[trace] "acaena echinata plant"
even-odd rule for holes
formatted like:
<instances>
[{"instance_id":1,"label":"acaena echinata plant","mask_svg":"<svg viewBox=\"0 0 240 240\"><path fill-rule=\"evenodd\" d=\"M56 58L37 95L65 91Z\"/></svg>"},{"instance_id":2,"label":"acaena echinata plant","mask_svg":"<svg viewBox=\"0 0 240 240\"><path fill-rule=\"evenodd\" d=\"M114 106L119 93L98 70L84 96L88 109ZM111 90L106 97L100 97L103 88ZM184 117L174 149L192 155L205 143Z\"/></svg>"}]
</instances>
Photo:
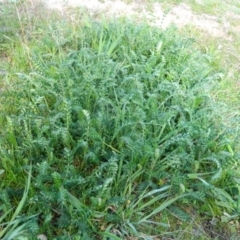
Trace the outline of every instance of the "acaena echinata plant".
<instances>
[{"instance_id":1,"label":"acaena echinata plant","mask_svg":"<svg viewBox=\"0 0 240 240\"><path fill-rule=\"evenodd\" d=\"M19 180L16 174L21 169L32 164L33 177L31 187L31 212L39 214L38 220L42 232L46 232L49 238L75 236L84 239L96 239L96 237L106 237L124 238L133 236L140 237L142 232L159 235L165 228L169 228L168 219L172 217L187 221L191 218L191 213L198 210L211 215L234 211L235 208L223 206L223 201L232 197L230 186L233 182L229 176L229 194L221 192L218 203L213 200L227 184L224 179L226 166L237 162L237 155L230 155L229 146L233 148L230 134L223 127L220 110L212 99L211 91L220 80L219 75L209 64L206 55L194 46L194 40L180 36L174 28L163 30L140 23L118 20L106 22L87 20L75 25L65 18L64 21L49 21L45 28L39 27L26 42L16 42L15 50L11 56L14 68L8 76L14 83L9 91L4 91L0 97L5 106L1 106L0 118L1 128L0 168L8 168L8 177L4 185L17 185ZM218 206L218 211L209 210L214 204ZM189 214L189 208L194 209Z\"/></svg>"}]
</instances>

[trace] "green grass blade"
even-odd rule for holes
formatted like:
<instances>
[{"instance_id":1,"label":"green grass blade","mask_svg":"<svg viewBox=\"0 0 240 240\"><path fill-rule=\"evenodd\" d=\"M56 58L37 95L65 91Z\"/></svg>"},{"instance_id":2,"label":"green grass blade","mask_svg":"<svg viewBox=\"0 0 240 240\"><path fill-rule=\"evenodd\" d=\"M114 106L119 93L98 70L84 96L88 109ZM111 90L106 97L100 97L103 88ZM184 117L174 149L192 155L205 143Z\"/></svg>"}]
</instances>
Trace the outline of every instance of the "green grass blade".
<instances>
[{"instance_id":1,"label":"green grass blade","mask_svg":"<svg viewBox=\"0 0 240 240\"><path fill-rule=\"evenodd\" d=\"M0 225L1 223L7 216L12 210L11 208L9 211L8 211L0 217Z\"/></svg>"},{"instance_id":2,"label":"green grass blade","mask_svg":"<svg viewBox=\"0 0 240 240\"><path fill-rule=\"evenodd\" d=\"M112 240L122 240L122 238L120 238L109 232L105 232L107 231L101 233L101 235L105 238L103 239L107 239L106 240L110 238Z\"/></svg>"},{"instance_id":3,"label":"green grass blade","mask_svg":"<svg viewBox=\"0 0 240 240\"><path fill-rule=\"evenodd\" d=\"M22 209L26 201L28 195L29 187L30 189L31 178L32 166L30 169L30 173L29 171L27 180L26 185L23 196L17 207L17 208L13 214L8 224L0 233L0 238L3 237L10 227L13 222L14 222L15 226L15 227L11 229L14 229L17 225L16 223L15 225L15 220L17 216L18 216ZM17 222L18 224L18 221Z\"/></svg>"},{"instance_id":4,"label":"green grass blade","mask_svg":"<svg viewBox=\"0 0 240 240\"><path fill-rule=\"evenodd\" d=\"M16 228L16 226L20 223L18 222L17 222L12 226L13 227L9 229L8 233L4 236L3 240L11 240L18 236L19 236L19 235L24 233L24 228L26 227L27 223L24 223L20 225L20 226Z\"/></svg>"},{"instance_id":5,"label":"green grass blade","mask_svg":"<svg viewBox=\"0 0 240 240\"><path fill-rule=\"evenodd\" d=\"M155 197L149 201L142 205L136 210L140 211L156 202L160 200L161 199L166 198L168 195L168 193L164 193L162 194L161 194Z\"/></svg>"},{"instance_id":6,"label":"green grass blade","mask_svg":"<svg viewBox=\"0 0 240 240\"><path fill-rule=\"evenodd\" d=\"M71 192L66 191L68 198L69 202L80 212L82 212L88 208L82 203L74 196L70 193Z\"/></svg>"},{"instance_id":7,"label":"green grass blade","mask_svg":"<svg viewBox=\"0 0 240 240\"><path fill-rule=\"evenodd\" d=\"M159 189L155 189L149 192L142 197L145 198L155 194L161 192L165 191L171 188L171 187L172 186L169 185L165 186Z\"/></svg>"},{"instance_id":8,"label":"green grass blade","mask_svg":"<svg viewBox=\"0 0 240 240\"><path fill-rule=\"evenodd\" d=\"M188 195L186 194L182 195L181 195L172 199L168 200L163 203L157 208L148 215L139 221L138 223L141 223L145 221L154 215L158 214L160 212L166 208L179 199L184 197Z\"/></svg>"}]
</instances>

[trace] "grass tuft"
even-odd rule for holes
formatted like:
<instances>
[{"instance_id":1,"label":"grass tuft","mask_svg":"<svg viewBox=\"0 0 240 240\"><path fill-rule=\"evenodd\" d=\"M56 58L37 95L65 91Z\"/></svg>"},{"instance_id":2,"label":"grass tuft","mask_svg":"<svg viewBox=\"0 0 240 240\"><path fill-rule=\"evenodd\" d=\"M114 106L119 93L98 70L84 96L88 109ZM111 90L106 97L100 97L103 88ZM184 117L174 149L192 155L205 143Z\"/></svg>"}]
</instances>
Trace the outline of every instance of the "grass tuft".
<instances>
[{"instance_id":1,"label":"grass tuft","mask_svg":"<svg viewBox=\"0 0 240 240\"><path fill-rule=\"evenodd\" d=\"M0 135L0 147L1 191L0 195L2 212L7 215L9 210L16 205L25 185L24 171L32 167L32 180L27 185L29 198L24 194L24 214L28 216L36 214L36 224L21 236L30 239L36 235L36 231L43 232L51 239L127 239L134 238L155 239L149 236L167 236L177 239L188 237L184 232L191 224L190 235L198 238L195 222L196 214L200 220L201 227L215 219L220 226L239 219L239 184L238 179L239 155L236 141L237 133L229 125L224 123L222 104L214 98L213 93L223 77L215 63L215 51L203 51L196 47L194 39L181 36L174 27L163 30L141 23L132 22L125 20L97 21L89 17L78 19L57 19L50 18L40 23L35 24L40 16L31 16L32 24L23 20L25 12L23 5L11 5L19 13L16 21L11 23L19 30L5 34L0 44L5 48L4 53L10 60L3 65L7 73L1 76L1 81L4 88L0 95ZM9 233L3 232L5 239Z\"/></svg>"}]
</instances>

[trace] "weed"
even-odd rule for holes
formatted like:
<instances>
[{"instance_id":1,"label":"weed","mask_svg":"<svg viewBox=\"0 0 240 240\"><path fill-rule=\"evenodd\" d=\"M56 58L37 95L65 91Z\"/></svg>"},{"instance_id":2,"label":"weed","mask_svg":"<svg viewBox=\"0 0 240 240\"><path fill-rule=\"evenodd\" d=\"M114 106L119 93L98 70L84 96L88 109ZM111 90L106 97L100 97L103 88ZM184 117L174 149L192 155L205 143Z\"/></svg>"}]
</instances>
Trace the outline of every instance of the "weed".
<instances>
[{"instance_id":1,"label":"weed","mask_svg":"<svg viewBox=\"0 0 240 240\"><path fill-rule=\"evenodd\" d=\"M98 22L88 18L73 21L68 19L44 22L40 25L21 25L23 34L13 38L14 48L7 45L11 59L11 70L8 74L8 81L11 86L3 91L0 96L2 102L0 115L1 131L0 169L4 170L3 181L0 186L4 190L4 204L11 207L15 198L9 193L12 188L14 193L25 185L23 171L32 165L32 183L29 188L29 198L26 203L25 212L38 215L39 229L50 238L69 239L95 239L100 238L123 239L155 235L164 235L172 226L181 230L181 224L190 222L195 212L206 217L207 222L214 218L222 219L227 213L227 221L239 219L239 192L236 172L232 172L238 165L239 156L234 141L236 136L231 128L224 124L220 104L213 98L212 93L221 78L212 57L213 51L200 51L194 44L194 40L180 36L175 28L164 30L125 20L113 20L109 22ZM26 33L30 26L32 31L31 37L26 39Z\"/></svg>"}]
</instances>

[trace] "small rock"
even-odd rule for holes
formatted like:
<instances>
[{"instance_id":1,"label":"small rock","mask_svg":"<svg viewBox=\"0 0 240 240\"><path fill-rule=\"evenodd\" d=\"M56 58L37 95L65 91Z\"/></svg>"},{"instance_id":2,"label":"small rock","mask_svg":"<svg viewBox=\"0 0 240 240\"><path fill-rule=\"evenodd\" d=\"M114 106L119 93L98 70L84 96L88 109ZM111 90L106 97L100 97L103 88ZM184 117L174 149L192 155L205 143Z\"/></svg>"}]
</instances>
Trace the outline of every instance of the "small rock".
<instances>
[{"instance_id":1,"label":"small rock","mask_svg":"<svg viewBox=\"0 0 240 240\"><path fill-rule=\"evenodd\" d=\"M38 240L47 240L47 236L43 234L39 234L37 237Z\"/></svg>"}]
</instances>

